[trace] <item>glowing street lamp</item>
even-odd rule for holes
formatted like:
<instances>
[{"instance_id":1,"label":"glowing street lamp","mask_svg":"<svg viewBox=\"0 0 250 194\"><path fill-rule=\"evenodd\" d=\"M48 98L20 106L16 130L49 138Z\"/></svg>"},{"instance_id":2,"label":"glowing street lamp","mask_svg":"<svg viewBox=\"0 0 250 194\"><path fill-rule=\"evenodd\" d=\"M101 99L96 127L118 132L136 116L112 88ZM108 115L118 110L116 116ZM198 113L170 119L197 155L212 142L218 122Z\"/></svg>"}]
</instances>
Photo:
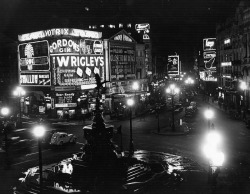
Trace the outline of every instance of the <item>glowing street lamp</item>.
<instances>
[{"instance_id":1,"label":"glowing street lamp","mask_svg":"<svg viewBox=\"0 0 250 194\"><path fill-rule=\"evenodd\" d=\"M185 81L185 83L189 85L194 84L194 80L192 78L188 77Z\"/></svg>"},{"instance_id":2,"label":"glowing street lamp","mask_svg":"<svg viewBox=\"0 0 250 194\"><path fill-rule=\"evenodd\" d=\"M16 96L17 96L19 101L19 123L20 127L22 127L21 114L21 97L25 95L26 91L25 93L25 89L24 91L23 88L18 86L14 91L13 93L15 97Z\"/></svg>"},{"instance_id":3,"label":"glowing street lamp","mask_svg":"<svg viewBox=\"0 0 250 194\"><path fill-rule=\"evenodd\" d=\"M43 181L42 172L42 156L41 145L42 137L44 136L45 132L45 127L41 125L37 125L39 126L35 126L33 130L33 133L36 138L37 138L38 142L39 159L39 172L40 178L39 176L40 180L40 191L42 192Z\"/></svg>"},{"instance_id":4,"label":"glowing street lamp","mask_svg":"<svg viewBox=\"0 0 250 194\"><path fill-rule=\"evenodd\" d=\"M129 156L132 156L134 153L134 148L132 134L132 107L134 104L134 99L128 99L127 102L127 104L130 108L130 137L129 152Z\"/></svg>"},{"instance_id":5,"label":"glowing street lamp","mask_svg":"<svg viewBox=\"0 0 250 194\"><path fill-rule=\"evenodd\" d=\"M209 132L206 136L204 141L203 150L205 157L208 159L209 163L208 178L208 182L212 181L212 186L216 186L216 179L219 173L219 169L223 164L225 160L225 156L223 152L221 151L222 145L222 138L220 134L217 131L213 130L214 131L209 131Z\"/></svg>"},{"instance_id":6,"label":"glowing street lamp","mask_svg":"<svg viewBox=\"0 0 250 194\"><path fill-rule=\"evenodd\" d=\"M4 122L3 129L4 137L5 147L4 145L5 153L5 160L6 166L8 169L9 165L8 149L8 137L7 126L8 124L6 120L6 117L8 117L10 113L10 109L8 107L5 107L1 108L1 114L4 118Z\"/></svg>"},{"instance_id":7,"label":"glowing street lamp","mask_svg":"<svg viewBox=\"0 0 250 194\"><path fill-rule=\"evenodd\" d=\"M166 90L166 92L170 94L171 95L172 103L172 130L175 131L175 127L174 114L174 96L178 94L180 90L178 90L180 89L173 84L171 84Z\"/></svg>"},{"instance_id":8,"label":"glowing street lamp","mask_svg":"<svg viewBox=\"0 0 250 194\"><path fill-rule=\"evenodd\" d=\"M210 128L210 122L213 117L214 117L214 113L211 109L207 109L204 113L204 115L208 122L208 131Z\"/></svg>"}]
</instances>

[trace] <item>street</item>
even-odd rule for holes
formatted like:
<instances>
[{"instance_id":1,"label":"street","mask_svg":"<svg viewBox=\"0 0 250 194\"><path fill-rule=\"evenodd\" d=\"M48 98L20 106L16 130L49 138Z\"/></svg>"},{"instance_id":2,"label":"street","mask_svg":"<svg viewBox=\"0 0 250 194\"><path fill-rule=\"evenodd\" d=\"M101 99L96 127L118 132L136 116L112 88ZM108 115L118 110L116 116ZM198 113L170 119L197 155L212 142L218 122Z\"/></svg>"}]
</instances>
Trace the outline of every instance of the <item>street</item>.
<instances>
[{"instance_id":1,"label":"street","mask_svg":"<svg viewBox=\"0 0 250 194\"><path fill-rule=\"evenodd\" d=\"M144 118L133 118L133 137L135 150L145 150L168 153L183 156L191 159L195 161L205 169L208 169L208 162L205 158L202 152L202 145L207 128L207 121L204 117L203 112L209 107L215 112L215 116L211 121L214 125L216 130L223 135L223 148L226 158L220 174L218 178L221 182L221 186L236 190L240 187L243 192L249 191L250 163L249 157L250 153L249 138L250 140L250 130L246 128L244 121L233 120L223 111L212 104L211 105L206 102L201 101L201 98L197 98L198 108L198 113L193 120L188 119L185 121L192 126L192 130L186 135L171 136L157 133L157 119L155 115L148 115ZM53 128L73 134L77 136L77 143L74 145L65 145L61 148L56 148L48 146L43 146L42 151L43 161L43 165L57 162L64 158L71 157L73 153L78 153L85 141L83 137L82 122L69 123L65 122L59 123L52 123ZM21 173L31 167L38 165L38 154L37 143L34 139L33 146L28 151L15 155L10 153L11 161L11 168L7 170L0 169L4 176L1 176L1 183L6 182L2 184L0 190L8 190L17 183ZM124 150L128 150L129 144L129 120L123 120L121 121L109 121L109 124L113 124L116 128L121 125L123 137L123 146ZM169 114L169 112L164 112L160 114L160 127L161 133L166 128ZM20 131L15 134L23 137L31 137L31 130ZM115 134L112 140L120 146L120 134ZM175 117L178 121L178 114L184 114L179 112ZM90 124L92 121L88 121L84 124Z\"/></svg>"}]
</instances>

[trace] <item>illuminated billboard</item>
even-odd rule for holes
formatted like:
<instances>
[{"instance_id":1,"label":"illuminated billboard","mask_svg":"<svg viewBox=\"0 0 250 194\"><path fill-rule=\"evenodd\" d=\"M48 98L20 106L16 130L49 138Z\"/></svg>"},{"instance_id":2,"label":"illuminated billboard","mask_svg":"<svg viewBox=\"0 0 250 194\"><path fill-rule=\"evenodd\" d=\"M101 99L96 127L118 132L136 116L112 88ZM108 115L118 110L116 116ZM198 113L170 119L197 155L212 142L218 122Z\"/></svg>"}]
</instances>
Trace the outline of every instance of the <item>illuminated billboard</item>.
<instances>
[{"instance_id":1,"label":"illuminated billboard","mask_svg":"<svg viewBox=\"0 0 250 194\"><path fill-rule=\"evenodd\" d=\"M100 75L102 81L104 80L105 66L105 62L103 53L103 44L102 40L82 39L68 39L59 39L55 40L50 43L50 48L51 62L53 66L54 70L54 85L66 86L87 85L96 83L94 75L96 73Z\"/></svg>"},{"instance_id":2,"label":"illuminated billboard","mask_svg":"<svg viewBox=\"0 0 250 194\"><path fill-rule=\"evenodd\" d=\"M20 85L25 86L51 86L51 75L50 73L40 72L21 72L20 75L20 81L19 79Z\"/></svg>"},{"instance_id":3,"label":"illuminated billboard","mask_svg":"<svg viewBox=\"0 0 250 194\"><path fill-rule=\"evenodd\" d=\"M173 55L175 56L168 56L168 74L171 75L169 74L173 75L177 75L181 74L178 72L180 71L179 68L180 70L179 65L179 56L177 55Z\"/></svg>"},{"instance_id":4,"label":"illuminated billboard","mask_svg":"<svg viewBox=\"0 0 250 194\"><path fill-rule=\"evenodd\" d=\"M18 35L18 40L21 41L28 41L40 39L49 38L56 38L64 36L70 36L80 38L94 38L98 39L102 37L102 33L101 32L85 30L80 29L66 28L54 28L56 29L51 29L34 32L20 35Z\"/></svg>"},{"instance_id":5,"label":"illuminated billboard","mask_svg":"<svg viewBox=\"0 0 250 194\"><path fill-rule=\"evenodd\" d=\"M32 42L20 44L18 45L19 59L19 65L20 71L46 71L50 70L49 57L49 50L48 41L45 40L43 41Z\"/></svg>"},{"instance_id":6,"label":"illuminated billboard","mask_svg":"<svg viewBox=\"0 0 250 194\"><path fill-rule=\"evenodd\" d=\"M216 50L216 38L207 38L203 39L203 51L207 51Z\"/></svg>"}]
</instances>

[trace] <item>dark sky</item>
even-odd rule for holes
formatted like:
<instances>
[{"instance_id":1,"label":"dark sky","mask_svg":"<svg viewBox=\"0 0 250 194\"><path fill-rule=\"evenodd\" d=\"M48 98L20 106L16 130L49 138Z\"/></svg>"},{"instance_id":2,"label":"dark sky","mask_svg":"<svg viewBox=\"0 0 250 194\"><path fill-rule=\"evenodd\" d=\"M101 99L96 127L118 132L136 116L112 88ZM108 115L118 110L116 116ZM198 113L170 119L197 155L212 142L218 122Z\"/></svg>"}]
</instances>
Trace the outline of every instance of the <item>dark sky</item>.
<instances>
[{"instance_id":1,"label":"dark sky","mask_svg":"<svg viewBox=\"0 0 250 194\"><path fill-rule=\"evenodd\" d=\"M240 0L0 0L0 32L4 33L8 36L16 40L18 34L26 33L41 30L58 27L72 27L76 28L77 25L82 24L108 22L112 23L133 21L131 22L142 23L147 22L151 24L151 39L158 55L165 55L177 53L185 60L192 59L192 54L195 49L200 50L202 45L202 39L206 37L215 37L215 24L223 21L228 15L233 15Z\"/></svg>"}]
</instances>

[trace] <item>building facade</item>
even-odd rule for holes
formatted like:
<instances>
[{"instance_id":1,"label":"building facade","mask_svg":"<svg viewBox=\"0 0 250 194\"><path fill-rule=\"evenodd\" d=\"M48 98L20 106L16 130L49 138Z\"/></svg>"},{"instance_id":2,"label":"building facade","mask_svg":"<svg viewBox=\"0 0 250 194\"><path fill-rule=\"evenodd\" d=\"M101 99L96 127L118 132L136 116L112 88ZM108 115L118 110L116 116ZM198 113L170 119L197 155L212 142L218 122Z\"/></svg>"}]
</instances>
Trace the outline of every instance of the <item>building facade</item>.
<instances>
[{"instance_id":1,"label":"building facade","mask_svg":"<svg viewBox=\"0 0 250 194\"><path fill-rule=\"evenodd\" d=\"M104 84L102 99L104 109L111 111L117 109L117 104L121 105L121 100L125 101L126 97L137 96L138 101L145 97L147 89L147 82L145 70L145 52L144 45L138 45L136 41L124 30L123 30L112 36L107 38L102 37L102 32L69 28L61 28L59 29L52 29L19 35L18 60L19 84L27 91L27 95L22 100L23 112L27 114L46 114L59 117L64 117L64 114L69 114L70 118L78 117L89 114L94 110L95 102L95 78L94 74L99 74L101 79ZM141 92L132 90L132 85L135 81L139 83Z\"/></svg>"},{"instance_id":2,"label":"building facade","mask_svg":"<svg viewBox=\"0 0 250 194\"><path fill-rule=\"evenodd\" d=\"M229 18L222 24L217 25L216 31L217 47L217 67L219 75L218 76L218 83L219 85L218 90L219 94L219 98L222 104L228 108L237 109L235 110L240 111L244 108L249 109L249 102L250 72L250 49L249 51L250 41L249 37L250 33L250 9L249 2L242 1L236 9L234 17ZM242 90L239 85L243 82L247 84L247 90Z\"/></svg>"}]
</instances>

